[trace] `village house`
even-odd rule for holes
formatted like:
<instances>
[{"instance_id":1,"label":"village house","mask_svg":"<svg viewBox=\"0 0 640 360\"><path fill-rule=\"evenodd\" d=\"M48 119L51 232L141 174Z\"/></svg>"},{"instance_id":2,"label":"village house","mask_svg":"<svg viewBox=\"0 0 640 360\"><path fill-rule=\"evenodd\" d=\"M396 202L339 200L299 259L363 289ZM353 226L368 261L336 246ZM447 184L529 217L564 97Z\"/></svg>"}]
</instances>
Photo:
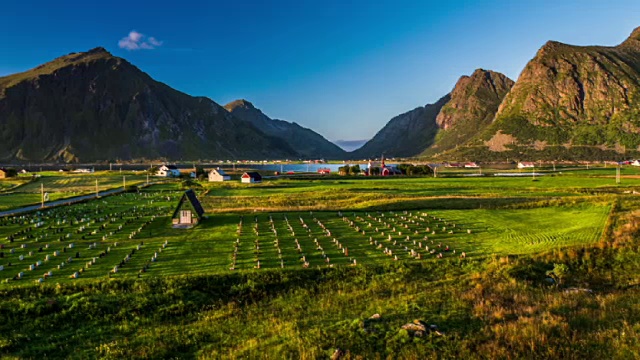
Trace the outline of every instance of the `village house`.
<instances>
[{"instance_id":1,"label":"village house","mask_svg":"<svg viewBox=\"0 0 640 360\"><path fill-rule=\"evenodd\" d=\"M208 175L208 181L211 182L219 182L228 181L232 178L224 172L225 171L219 168L217 168L211 170Z\"/></svg>"},{"instance_id":2,"label":"village house","mask_svg":"<svg viewBox=\"0 0 640 360\"><path fill-rule=\"evenodd\" d=\"M257 172L245 172L241 177L241 182L244 183L260 183L262 179L262 176Z\"/></svg>"},{"instance_id":3,"label":"village house","mask_svg":"<svg viewBox=\"0 0 640 360\"><path fill-rule=\"evenodd\" d=\"M479 165L477 163L473 162L467 162L469 163L465 163L464 166L466 168L479 168Z\"/></svg>"},{"instance_id":4,"label":"village house","mask_svg":"<svg viewBox=\"0 0 640 360\"><path fill-rule=\"evenodd\" d=\"M7 169L3 168L0 168L0 179L7 178L8 176L8 174Z\"/></svg>"},{"instance_id":5,"label":"village house","mask_svg":"<svg viewBox=\"0 0 640 360\"><path fill-rule=\"evenodd\" d=\"M198 224L204 215L204 211L193 190L188 190L183 194L172 216L172 224L174 228L190 228Z\"/></svg>"},{"instance_id":6,"label":"village house","mask_svg":"<svg viewBox=\"0 0 640 360\"><path fill-rule=\"evenodd\" d=\"M532 162L519 162L517 166L519 169L528 168L534 168L535 166L536 165Z\"/></svg>"},{"instance_id":7,"label":"village house","mask_svg":"<svg viewBox=\"0 0 640 360\"><path fill-rule=\"evenodd\" d=\"M163 165L159 167L157 173L156 171L156 176L165 177L178 177L180 176L180 172L178 168L174 165Z\"/></svg>"}]
</instances>

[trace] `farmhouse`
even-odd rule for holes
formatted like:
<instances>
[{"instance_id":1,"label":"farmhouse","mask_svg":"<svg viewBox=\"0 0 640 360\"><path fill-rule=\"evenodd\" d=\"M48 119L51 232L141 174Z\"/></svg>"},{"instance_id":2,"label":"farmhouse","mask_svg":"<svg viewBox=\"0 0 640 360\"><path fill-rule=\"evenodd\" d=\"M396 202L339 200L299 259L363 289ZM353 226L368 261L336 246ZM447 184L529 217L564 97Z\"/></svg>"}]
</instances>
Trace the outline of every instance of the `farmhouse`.
<instances>
[{"instance_id":1,"label":"farmhouse","mask_svg":"<svg viewBox=\"0 0 640 360\"><path fill-rule=\"evenodd\" d=\"M634 166L640 166L640 160L634 160L632 163L631 161L631 165Z\"/></svg>"},{"instance_id":2,"label":"farmhouse","mask_svg":"<svg viewBox=\"0 0 640 360\"><path fill-rule=\"evenodd\" d=\"M536 165L532 162L519 162L517 166L519 169L528 168L534 168L535 166Z\"/></svg>"},{"instance_id":3,"label":"farmhouse","mask_svg":"<svg viewBox=\"0 0 640 360\"><path fill-rule=\"evenodd\" d=\"M193 190L188 190L183 194L172 216L172 223L174 228L190 228L198 224L198 223L202 218L204 211Z\"/></svg>"},{"instance_id":4,"label":"farmhouse","mask_svg":"<svg viewBox=\"0 0 640 360\"><path fill-rule=\"evenodd\" d=\"M217 168L211 170L208 175L208 181L211 182L219 182L228 181L232 178L224 172L225 171L219 168Z\"/></svg>"},{"instance_id":5,"label":"farmhouse","mask_svg":"<svg viewBox=\"0 0 640 360\"><path fill-rule=\"evenodd\" d=\"M8 173L7 169L3 168L0 168L0 178L5 178L9 177L8 174Z\"/></svg>"},{"instance_id":6,"label":"farmhouse","mask_svg":"<svg viewBox=\"0 0 640 360\"><path fill-rule=\"evenodd\" d=\"M469 163L465 163L464 166L466 168L479 168L479 165L477 163L473 162L467 162Z\"/></svg>"},{"instance_id":7,"label":"farmhouse","mask_svg":"<svg viewBox=\"0 0 640 360\"><path fill-rule=\"evenodd\" d=\"M244 183L260 183L262 179L262 176L257 172L245 172L241 177L241 182Z\"/></svg>"},{"instance_id":8,"label":"farmhouse","mask_svg":"<svg viewBox=\"0 0 640 360\"><path fill-rule=\"evenodd\" d=\"M163 165L159 167L157 173L156 171L156 176L167 177L178 177L180 176L180 172L176 166L174 165Z\"/></svg>"}]
</instances>

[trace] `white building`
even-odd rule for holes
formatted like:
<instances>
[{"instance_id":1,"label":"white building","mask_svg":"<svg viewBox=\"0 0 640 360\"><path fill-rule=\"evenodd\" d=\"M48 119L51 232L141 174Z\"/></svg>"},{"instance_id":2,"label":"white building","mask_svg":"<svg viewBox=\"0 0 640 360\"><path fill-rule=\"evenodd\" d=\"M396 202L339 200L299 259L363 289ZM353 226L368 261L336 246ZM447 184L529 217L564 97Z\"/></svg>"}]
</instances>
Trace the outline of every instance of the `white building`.
<instances>
[{"instance_id":1,"label":"white building","mask_svg":"<svg viewBox=\"0 0 640 360\"><path fill-rule=\"evenodd\" d=\"M219 168L217 168L211 170L208 175L208 181L211 182L219 182L228 181L232 178L224 172L225 171Z\"/></svg>"},{"instance_id":2,"label":"white building","mask_svg":"<svg viewBox=\"0 0 640 360\"><path fill-rule=\"evenodd\" d=\"M88 169L90 168L81 168L71 171L74 173L94 173L94 168Z\"/></svg>"},{"instance_id":3,"label":"white building","mask_svg":"<svg viewBox=\"0 0 640 360\"><path fill-rule=\"evenodd\" d=\"M534 168L535 166L536 165L532 162L519 162L517 166L519 169L528 168Z\"/></svg>"},{"instance_id":4,"label":"white building","mask_svg":"<svg viewBox=\"0 0 640 360\"><path fill-rule=\"evenodd\" d=\"M158 170L156 173L156 176L167 177L178 177L180 176L180 172L176 166L174 165L162 165Z\"/></svg>"}]
</instances>

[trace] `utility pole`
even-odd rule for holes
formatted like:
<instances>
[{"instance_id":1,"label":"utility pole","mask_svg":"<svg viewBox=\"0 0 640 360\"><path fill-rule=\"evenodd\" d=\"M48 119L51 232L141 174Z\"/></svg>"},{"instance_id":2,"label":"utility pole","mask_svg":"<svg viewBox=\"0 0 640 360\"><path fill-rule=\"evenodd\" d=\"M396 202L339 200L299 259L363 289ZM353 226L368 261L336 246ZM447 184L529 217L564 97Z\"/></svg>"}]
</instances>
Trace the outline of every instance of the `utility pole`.
<instances>
[{"instance_id":1,"label":"utility pole","mask_svg":"<svg viewBox=\"0 0 640 360\"><path fill-rule=\"evenodd\" d=\"M148 186L149 182L149 175L147 172L146 179L146 183Z\"/></svg>"},{"instance_id":2,"label":"utility pole","mask_svg":"<svg viewBox=\"0 0 640 360\"><path fill-rule=\"evenodd\" d=\"M437 178L437 171L438 167L436 166L434 166L434 178Z\"/></svg>"},{"instance_id":3,"label":"utility pole","mask_svg":"<svg viewBox=\"0 0 640 360\"><path fill-rule=\"evenodd\" d=\"M96 198L100 197L99 196L99 189L98 184L98 180L96 177L95 184Z\"/></svg>"},{"instance_id":4,"label":"utility pole","mask_svg":"<svg viewBox=\"0 0 640 360\"><path fill-rule=\"evenodd\" d=\"M44 183L41 183L41 207L44 208L44 203L45 199L44 194Z\"/></svg>"},{"instance_id":5,"label":"utility pole","mask_svg":"<svg viewBox=\"0 0 640 360\"><path fill-rule=\"evenodd\" d=\"M616 174L616 184L620 184L621 180L620 171L620 166L618 163Z\"/></svg>"},{"instance_id":6,"label":"utility pole","mask_svg":"<svg viewBox=\"0 0 640 360\"><path fill-rule=\"evenodd\" d=\"M123 189L126 190L126 176L123 176Z\"/></svg>"}]
</instances>

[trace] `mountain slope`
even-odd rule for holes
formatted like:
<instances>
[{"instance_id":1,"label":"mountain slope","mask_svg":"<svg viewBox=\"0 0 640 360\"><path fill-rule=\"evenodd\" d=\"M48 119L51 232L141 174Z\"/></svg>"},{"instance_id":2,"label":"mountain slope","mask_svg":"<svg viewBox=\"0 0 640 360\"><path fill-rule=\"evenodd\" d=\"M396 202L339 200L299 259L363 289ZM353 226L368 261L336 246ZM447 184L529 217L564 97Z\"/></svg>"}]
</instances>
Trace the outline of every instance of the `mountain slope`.
<instances>
[{"instance_id":1,"label":"mountain slope","mask_svg":"<svg viewBox=\"0 0 640 360\"><path fill-rule=\"evenodd\" d=\"M305 158L317 158L340 159L344 158L346 152L317 133L307 128L305 128L295 123L270 118L248 101L244 100L236 100L224 106L231 114L252 124L266 134L280 139Z\"/></svg>"},{"instance_id":2,"label":"mountain slope","mask_svg":"<svg viewBox=\"0 0 640 360\"><path fill-rule=\"evenodd\" d=\"M296 152L287 145L265 134L247 122L234 117L223 108L208 98L189 96L153 79L123 59L115 57L102 48L97 48L85 53L75 53L64 56L26 72L0 78L0 160L46 161L94 161L116 159L168 158L174 160L223 159L244 157L273 158L295 156Z\"/></svg>"},{"instance_id":3,"label":"mountain slope","mask_svg":"<svg viewBox=\"0 0 640 360\"><path fill-rule=\"evenodd\" d=\"M508 151L530 147L542 151L551 146L563 148L569 152L575 146L608 148L620 152L631 149L635 151L640 143L640 27L622 44L613 47L597 46L574 46L551 41L546 43L526 66L515 84L500 106L494 122L481 139L491 151Z\"/></svg>"},{"instance_id":4,"label":"mountain slope","mask_svg":"<svg viewBox=\"0 0 640 360\"><path fill-rule=\"evenodd\" d=\"M456 84L451 94L451 98L441 109L436 119L439 130L434 144L422 154L429 155L448 150L464 144L491 124L502 100L514 84L512 80L500 73L477 68L471 76L462 76Z\"/></svg>"},{"instance_id":5,"label":"mountain slope","mask_svg":"<svg viewBox=\"0 0 640 360\"><path fill-rule=\"evenodd\" d=\"M364 158L373 158L378 157L383 153L388 157L407 157L416 156L432 145L438 130L436 119L442 107L451 99L449 94L441 98L434 104L429 104L423 107L419 107L415 109L395 117L388 122L375 136L359 149L358 149L349 154L355 159Z\"/></svg>"}]
</instances>

